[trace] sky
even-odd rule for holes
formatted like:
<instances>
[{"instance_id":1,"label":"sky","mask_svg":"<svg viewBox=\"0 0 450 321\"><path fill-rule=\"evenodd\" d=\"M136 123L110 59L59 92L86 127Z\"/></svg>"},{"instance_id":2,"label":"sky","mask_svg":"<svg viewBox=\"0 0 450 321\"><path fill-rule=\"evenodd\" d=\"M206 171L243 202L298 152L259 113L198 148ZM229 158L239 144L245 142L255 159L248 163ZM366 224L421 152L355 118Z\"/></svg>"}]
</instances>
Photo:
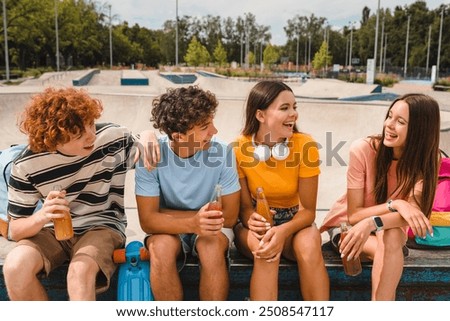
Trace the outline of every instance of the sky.
<instances>
[{"instance_id":1,"label":"sky","mask_svg":"<svg viewBox=\"0 0 450 321\"><path fill-rule=\"evenodd\" d=\"M111 5L111 12L114 18L113 23L126 21L131 25L138 24L153 30L161 29L164 22L168 20L174 20L176 15L176 5L178 1L178 17L188 16L201 18L210 15L225 18L230 17L235 20L240 15L243 19L246 13L251 13L255 15L257 24L269 26L272 37L271 44L284 45L286 41L286 37L283 27L287 25L287 21L297 15L310 17L312 13L318 17L325 17L332 28L339 29L351 22L360 22L362 14L362 10L366 5L375 15L379 0L102 0L98 2ZM396 6L409 6L417 0L380 0L380 8L389 8L393 10ZM448 3L448 0L427 0L427 6L429 10L437 9L442 3Z\"/></svg>"}]
</instances>

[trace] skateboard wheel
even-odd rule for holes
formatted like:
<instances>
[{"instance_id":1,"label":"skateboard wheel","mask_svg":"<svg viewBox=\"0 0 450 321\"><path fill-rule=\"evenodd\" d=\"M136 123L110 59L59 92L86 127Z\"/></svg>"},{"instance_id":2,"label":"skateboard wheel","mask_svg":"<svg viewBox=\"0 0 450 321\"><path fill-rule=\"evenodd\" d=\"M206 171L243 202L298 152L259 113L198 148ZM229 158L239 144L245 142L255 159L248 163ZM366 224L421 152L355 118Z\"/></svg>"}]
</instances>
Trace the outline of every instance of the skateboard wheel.
<instances>
[{"instance_id":1,"label":"skateboard wheel","mask_svg":"<svg viewBox=\"0 0 450 321\"><path fill-rule=\"evenodd\" d=\"M122 263L126 262L126 256L125 249L115 249L113 253L113 261L116 263Z\"/></svg>"},{"instance_id":2,"label":"skateboard wheel","mask_svg":"<svg viewBox=\"0 0 450 321\"><path fill-rule=\"evenodd\" d=\"M140 250L140 257L141 261L148 261L150 257L149 258L149 254L148 250L143 247L141 247Z\"/></svg>"}]
</instances>

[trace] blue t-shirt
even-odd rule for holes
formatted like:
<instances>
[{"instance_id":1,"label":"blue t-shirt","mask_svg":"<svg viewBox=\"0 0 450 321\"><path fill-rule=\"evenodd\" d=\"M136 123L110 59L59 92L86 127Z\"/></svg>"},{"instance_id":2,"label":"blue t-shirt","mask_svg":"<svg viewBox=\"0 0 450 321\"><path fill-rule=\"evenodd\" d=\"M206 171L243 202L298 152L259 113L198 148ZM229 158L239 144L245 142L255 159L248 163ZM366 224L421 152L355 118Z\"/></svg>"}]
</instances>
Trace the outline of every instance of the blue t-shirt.
<instances>
[{"instance_id":1,"label":"blue t-shirt","mask_svg":"<svg viewBox=\"0 0 450 321\"><path fill-rule=\"evenodd\" d=\"M141 162L136 168L135 175L135 191L136 195L143 196L160 197L160 207L181 210L197 210L210 201L216 184L222 185L223 195L231 194L240 190L240 186L237 173L235 156L232 147L220 142L213 138L208 149L196 153L192 156L188 158L181 158L174 153L170 146L170 141L167 136L159 138L161 160L153 171L149 171L143 167Z\"/></svg>"}]
</instances>

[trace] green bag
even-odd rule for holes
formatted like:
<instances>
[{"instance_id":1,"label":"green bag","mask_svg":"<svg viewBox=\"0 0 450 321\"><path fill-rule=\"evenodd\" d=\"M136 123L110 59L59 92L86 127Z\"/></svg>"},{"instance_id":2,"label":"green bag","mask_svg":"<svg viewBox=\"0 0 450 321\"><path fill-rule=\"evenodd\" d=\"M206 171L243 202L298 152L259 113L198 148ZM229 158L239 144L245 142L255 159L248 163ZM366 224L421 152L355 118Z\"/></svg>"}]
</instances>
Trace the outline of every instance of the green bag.
<instances>
[{"instance_id":1,"label":"green bag","mask_svg":"<svg viewBox=\"0 0 450 321\"><path fill-rule=\"evenodd\" d=\"M446 226L433 226L433 237L431 237L428 233L424 239L416 236L415 238L415 242L420 245L431 247L445 247L450 246L450 227Z\"/></svg>"}]
</instances>

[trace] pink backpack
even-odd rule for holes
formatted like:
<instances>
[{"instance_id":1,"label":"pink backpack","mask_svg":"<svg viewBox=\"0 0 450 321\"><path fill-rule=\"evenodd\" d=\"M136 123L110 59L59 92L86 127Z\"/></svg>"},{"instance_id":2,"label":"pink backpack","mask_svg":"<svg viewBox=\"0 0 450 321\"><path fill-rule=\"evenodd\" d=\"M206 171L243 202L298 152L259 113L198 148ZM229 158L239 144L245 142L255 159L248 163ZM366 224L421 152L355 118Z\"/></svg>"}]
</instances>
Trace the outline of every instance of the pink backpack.
<instances>
[{"instance_id":1,"label":"pink backpack","mask_svg":"<svg viewBox=\"0 0 450 321\"><path fill-rule=\"evenodd\" d=\"M442 158L439 173L439 179L431 215L430 221L433 226L450 226L450 158Z\"/></svg>"},{"instance_id":2,"label":"pink backpack","mask_svg":"<svg viewBox=\"0 0 450 321\"><path fill-rule=\"evenodd\" d=\"M416 242L418 248L431 248L450 249L450 158L445 154L446 158L442 158L439 173L439 178L434 201L432 211L430 218L430 222L433 226L433 237L427 234L426 238L414 237L409 229L409 235L410 239L407 245L413 248Z\"/></svg>"}]
</instances>

